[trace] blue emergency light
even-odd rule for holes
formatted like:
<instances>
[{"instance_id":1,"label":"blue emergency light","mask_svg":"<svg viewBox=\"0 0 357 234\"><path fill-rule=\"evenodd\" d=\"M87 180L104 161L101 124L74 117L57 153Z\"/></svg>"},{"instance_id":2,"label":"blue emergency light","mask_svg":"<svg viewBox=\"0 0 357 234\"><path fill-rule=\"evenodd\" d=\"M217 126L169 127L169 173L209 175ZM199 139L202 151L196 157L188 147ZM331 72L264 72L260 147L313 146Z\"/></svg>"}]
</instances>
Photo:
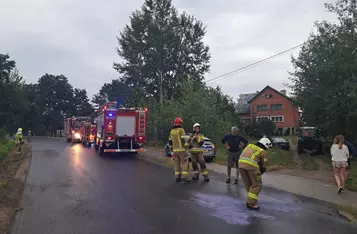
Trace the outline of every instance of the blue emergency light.
<instances>
[{"instance_id":1,"label":"blue emergency light","mask_svg":"<svg viewBox=\"0 0 357 234\"><path fill-rule=\"evenodd\" d=\"M111 117L114 115L112 113L108 113L108 116Z\"/></svg>"}]
</instances>

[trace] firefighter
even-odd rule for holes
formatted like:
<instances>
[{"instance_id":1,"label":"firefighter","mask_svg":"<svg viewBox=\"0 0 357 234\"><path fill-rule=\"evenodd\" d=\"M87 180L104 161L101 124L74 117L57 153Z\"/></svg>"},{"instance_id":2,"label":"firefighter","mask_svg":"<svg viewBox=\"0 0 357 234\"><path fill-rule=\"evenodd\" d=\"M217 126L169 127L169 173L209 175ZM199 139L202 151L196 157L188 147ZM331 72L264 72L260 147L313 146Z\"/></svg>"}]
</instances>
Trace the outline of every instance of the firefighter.
<instances>
[{"instance_id":1,"label":"firefighter","mask_svg":"<svg viewBox=\"0 0 357 234\"><path fill-rule=\"evenodd\" d=\"M188 142L191 154L191 159L193 171L193 180L198 180L199 178L199 171L198 167L197 162L200 164L200 168L203 175L204 179L205 182L209 182L208 171L206 167L205 162L203 156L203 151L202 146L204 142L204 136L200 131L201 127L199 123L195 123L193 126L193 133L191 133L187 141Z\"/></svg>"},{"instance_id":2,"label":"firefighter","mask_svg":"<svg viewBox=\"0 0 357 234\"><path fill-rule=\"evenodd\" d=\"M18 149L17 153L19 154L21 151L21 146L23 143L23 135L22 130L23 132L22 128L18 128L18 130L16 134L15 135L15 142L18 147Z\"/></svg>"},{"instance_id":3,"label":"firefighter","mask_svg":"<svg viewBox=\"0 0 357 234\"><path fill-rule=\"evenodd\" d=\"M259 194L262 188L262 180L261 176L265 173L266 168L265 164L267 160L266 155L266 149L273 147L271 142L267 137L263 137L255 144L249 144L243 151L240 157L239 162L239 167L242 179L244 183L247 194L246 206L250 209L257 210L260 208L257 204Z\"/></svg>"},{"instance_id":4,"label":"firefighter","mask_svg":"<svg viewBox=\"0 0 357 234\"><path fill-rule=\"evenodd\" d=\"M185 184L189 182L188 177L189 164L188 160L187 149L188 145L185 139L185 132L183 128L182 127L183 120L181 118L177 117L174 121L174 125L170 132L169 139L169 143L171 150L172 153L173 151L174 170L176 181L176 182L180 182L182 178Z\"/></svg>"}]
</instances>

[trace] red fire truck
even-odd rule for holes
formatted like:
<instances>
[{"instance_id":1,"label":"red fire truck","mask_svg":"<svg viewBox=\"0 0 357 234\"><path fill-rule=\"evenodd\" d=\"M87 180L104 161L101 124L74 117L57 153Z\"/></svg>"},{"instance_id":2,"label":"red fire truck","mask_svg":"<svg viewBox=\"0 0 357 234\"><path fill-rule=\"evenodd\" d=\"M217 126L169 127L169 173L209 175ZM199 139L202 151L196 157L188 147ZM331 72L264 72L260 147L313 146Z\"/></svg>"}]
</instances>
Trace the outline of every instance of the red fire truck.
<instances>
[{"instance_id":1,"label":"red fire truck","mask_svg":"<svg viewBox=\"0 0 357 234\"><path fill-rule=\"evenodd\" d=\"M146 151L142 147L146 140L147 116L147 108L141 108L137 107L131 108L118 108L116 102L108 102L98 109L97 114L97 134L95 146L99 154L105 153L128 152L136 153Z\"/></svg>"},{"instance_id":2,"label":"red fire truck","mask_svg":"<svg viewBox=\"0 0 357 234\"><path fill-rule=\"evenodd\" d=\"M82 144L86 146L90 146L95 143L96 127L96 125L94 125L90 122L87 122L81 127L80 132L82 139Z\"/></svg>"},{"instance_id":3,"label":"red fire truck","mask_svg":"<svg viewBox=\"0 0 357 234\"><path fill-rule=\"evenodd\" d=\"M91 121L91 117L85 116L80 116L78 117L66 118L64 121L64 130L67 142L81 142L82 138L82 137L79 131L81 127L84 123L89 122Z\"/></svg>"}]
</instances>

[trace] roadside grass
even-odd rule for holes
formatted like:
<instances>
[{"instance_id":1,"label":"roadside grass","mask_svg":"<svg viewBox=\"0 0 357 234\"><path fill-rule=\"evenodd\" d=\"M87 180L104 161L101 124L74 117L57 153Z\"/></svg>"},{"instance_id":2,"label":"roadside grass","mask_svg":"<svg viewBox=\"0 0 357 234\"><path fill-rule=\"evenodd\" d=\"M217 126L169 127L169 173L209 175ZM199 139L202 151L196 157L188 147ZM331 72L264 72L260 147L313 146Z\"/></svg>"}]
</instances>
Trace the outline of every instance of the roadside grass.
<instances>
[{"instance_id":1,"label":"roadside grass","mask_svg":"<svg viewBox=\"0 0 357 234\"><path fill-rule=\"evenodd\" d=\"M339 212L345 216L347 216L350 221L356 223L357 223L357 208L352 206L340 205L338 205L337 208Z\"/></svg>"},{"instance_id":2,"label":"roadside grass","mask_svg":"<svg viewBox=\"0 0 357 234\"><path fill-rule=\"evenodd\" d=\"M353 159L351 163L351 167L349 171L349 178L346 182L346 188L349 190L357 192L357 159Z\"/></svg>"},{"instance_id":3,"label":"roadside grass","mask_svg":"<svg viewBox=\"0 0 357 234\"><path fill-rule=\"evenodd\" d=\"M301 160L301 168L304 170L308 170L312 171L320 169L319 168L319 166L316 161L314 156L310 156L309 154L302 154L298 156Z\"/></svg>"},{"instance_id":4,"label":"roadside grass","mask_svg":"<svg viewBox=\"0 0 357 234\"><path fill-rule=\"evenodd\" d=\"M294 166L293 157L292 153L288 151L283 150L273 148L275 149L269 149L267 152L268 156L267 167L267 171L273 171L282 169L287 168L291 168ZM226 165L227 161L227 150L223 147L217 147L217 152L215 161L217 164ZM257 142L255 141L257 140L253 141L251 142Z\"/></svg>"}]
</instances>

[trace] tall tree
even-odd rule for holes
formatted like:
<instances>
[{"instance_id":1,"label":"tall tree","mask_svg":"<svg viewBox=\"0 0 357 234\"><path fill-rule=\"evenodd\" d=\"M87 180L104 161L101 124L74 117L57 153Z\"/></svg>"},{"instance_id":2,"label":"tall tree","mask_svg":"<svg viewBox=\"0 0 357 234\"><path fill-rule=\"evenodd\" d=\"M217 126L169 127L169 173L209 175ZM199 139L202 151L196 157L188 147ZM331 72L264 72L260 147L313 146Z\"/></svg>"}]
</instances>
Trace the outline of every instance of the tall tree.
<instances>
[{"instance_id":1,"label":"tall tree","mask_svg":"<svg viewBox=\"0 0 357 234\"><path fill-rule=\"evenodd\" d=\"M97 108L105 103L109 101L117 101L123 103L121 104L125 104L125 103L131 94L131 88L126 84L122 81L117 79L113 79L110 83L105 83L99 91L98 94L93 95L92 101L95 105L96 109Z\"/></svg>"},{"instance_id":2,"label":"tall tree","mask_svg":"<svg viewBox=\"0 0 357 234\"><path fill-rule=\"evenodd\" d=\"M210 55L208 46L204 45L203 40L206 30L201 21L185 13L179 14L173 5L171 0L146 0L140 10L135 11L130 18L130 24L126 26L118 39L119 46L116 51L124 61L120 63L114 63L114 67L119 73L124 74L122 80L131 87L140 87L144 93L151 94L162 106L165 98L169 100L179 97L182 93L182 86L187 79L191 79L196 83L202 83L204 74L209 71L209 63Z\"/></svg>"},{"instance_id":3,"label":"tall tree","mask_svg":"<svg viewBox=\"0 0 357 234\"><path fill-rule=\"evenodd\" d=\"M295 71L291 73L292 86L297 103L301 106L304 120L310 125L317 125L328 131L327 134L332 135L343 133L350 137L357 137L357 126L354 124L357 119L357 103L356 99L357 91L356 85L357 79L357 55L355 52L357 44L356 28L357 26L357 13L356 0L339 0L332 4L325 4L327 9L338 16L339 23L322 22L316 23L317 33L311 35L304 45L298 57L292 59L292 61Z\"/></svg>"},{"instance_id":4,"label":"tall tree","mask_svg":"<svg viewBox=\"0 0 357 234\"><path fill-rule=\"evenodd\" d=\"M43 116L43 122L47 129L53 133L58 129L63 129L63 121L64 117L71 116L75 114L75 108L73 108L74 98L73 87L68 82L68 78L62 75L56 75L46 74L40 78L38 82L38 92L40 100L39 106L42 108L41 112Z\"/></svg>"},{"instance_id":5,"label":"tall tree","mask_svg":"<svg viewBox=\"0 0 357 234\"><path fill-rule=\"evenodd\" d=\"M87 91L85 89L81 89L75 88L74 91L74 103L73 101L74 108L74 112L73 110L74 115L79 116L88 116L92 115L94 110L92 106L89 102L89 99L87 95Z\"/></svg>"}]
</instances>

